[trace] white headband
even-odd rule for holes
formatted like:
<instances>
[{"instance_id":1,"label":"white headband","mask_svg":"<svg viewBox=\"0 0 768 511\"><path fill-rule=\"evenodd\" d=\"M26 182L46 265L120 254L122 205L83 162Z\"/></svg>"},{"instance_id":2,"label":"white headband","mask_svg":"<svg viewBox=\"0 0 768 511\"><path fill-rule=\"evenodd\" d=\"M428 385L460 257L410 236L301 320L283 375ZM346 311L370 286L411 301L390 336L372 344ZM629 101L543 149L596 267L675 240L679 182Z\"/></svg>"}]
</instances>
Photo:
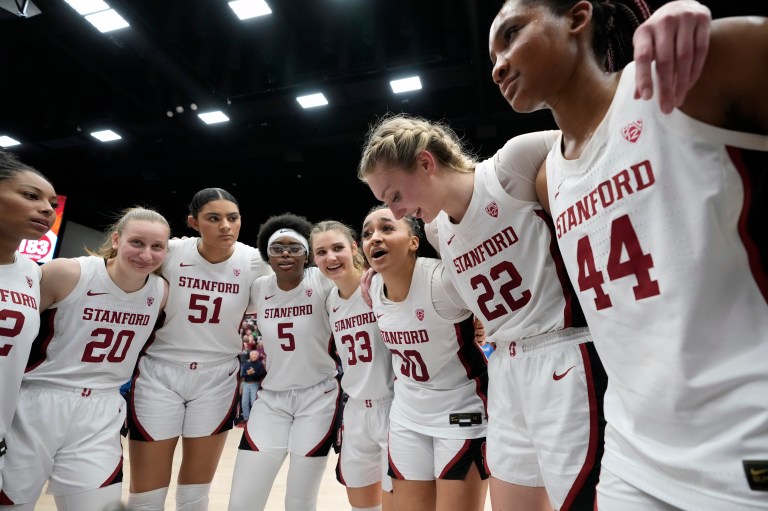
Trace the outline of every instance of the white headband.
<instances>
[{"instance_id":1,"label":"white headband","mask_svg":"<svg viewBox=\"0 0 768 511\"><path fill-rule=\"evenodd\" d=\"M268 246L272 245L273 241L278 238L286 236L292 238L302 244L306 251L309 252L309 245L307 239L295 230L287 228L283 228L278 230L272 234L268 240Z\"/></svg>"}]
</instances>

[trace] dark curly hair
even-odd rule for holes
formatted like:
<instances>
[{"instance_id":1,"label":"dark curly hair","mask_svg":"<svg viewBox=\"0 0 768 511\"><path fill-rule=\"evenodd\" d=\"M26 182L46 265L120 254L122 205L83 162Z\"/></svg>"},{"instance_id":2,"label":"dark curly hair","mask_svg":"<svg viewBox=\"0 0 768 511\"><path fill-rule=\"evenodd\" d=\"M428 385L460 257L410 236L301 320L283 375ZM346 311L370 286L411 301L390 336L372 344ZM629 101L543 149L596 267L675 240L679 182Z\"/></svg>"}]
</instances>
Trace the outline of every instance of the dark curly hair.
<instances>
[{"instance_id":1,"label":"dark curly hair","mask_svg":"<svg viewBox=\"0 0 768 511\"><path fill-rule=\"evenodd\" d=\"M260 225L257 237L257 247L262 258L265 262L269 262L268 245L269 239L273 233L280 229L288 228L294 230L309 240L313 225L306 217L287 212L282 214L269 217L265 222ZM306 254L311 262L311 253Z\"/></svg>"}]
</instances>

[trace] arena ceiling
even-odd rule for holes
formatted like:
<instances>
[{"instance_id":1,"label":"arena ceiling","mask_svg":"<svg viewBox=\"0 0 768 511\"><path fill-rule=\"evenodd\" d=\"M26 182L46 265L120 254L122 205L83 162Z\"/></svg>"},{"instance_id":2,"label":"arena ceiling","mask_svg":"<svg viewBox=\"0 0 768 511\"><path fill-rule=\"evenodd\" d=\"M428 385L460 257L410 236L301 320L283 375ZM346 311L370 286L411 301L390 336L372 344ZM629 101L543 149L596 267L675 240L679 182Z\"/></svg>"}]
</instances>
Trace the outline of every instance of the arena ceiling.
<instances>
[{"instance_id":1,"label":"arena ceiling","mask_svg":"<svg viewBox=\"0 0 768 511\"><path fill-rule=\"evenodd\" d=\"M0 0L0 36L3 76L0 80L0 132L23 143L9 149L47 174L68 200L64 219L101 230L120 209L137 204L152 205L168 217L176 235L192 234L184 225L188 202L197 189L212 186L226 188L238 197L243 215L242 241L254 244L259 224L270 215L290 211L307 216L312 221L335 217L357 228L375 198L355 177L361 144L370 123L387 112L405 112L448 121L480 157L488 157L514 134L555 127L548 113L519 116L507 106L490 80L491 65L487 55L487 31L501 0L270 0L272 14L241 22L225 0L106 0L131 26L106 34L98 31L63 0L31 0L40 13L24 18L16 13L25 0ZM717 16L765 10L764 2L706 2ZM388 81L419 74L423 87L420 91L394 95ZM329 105L304 111L295 99L299 94L323 92ZM196 114L217 109L229 116L229 122L206 126ZM100 143L89 133L109 128L123 136L119 141Z\"/></svg>"}]
</instances>

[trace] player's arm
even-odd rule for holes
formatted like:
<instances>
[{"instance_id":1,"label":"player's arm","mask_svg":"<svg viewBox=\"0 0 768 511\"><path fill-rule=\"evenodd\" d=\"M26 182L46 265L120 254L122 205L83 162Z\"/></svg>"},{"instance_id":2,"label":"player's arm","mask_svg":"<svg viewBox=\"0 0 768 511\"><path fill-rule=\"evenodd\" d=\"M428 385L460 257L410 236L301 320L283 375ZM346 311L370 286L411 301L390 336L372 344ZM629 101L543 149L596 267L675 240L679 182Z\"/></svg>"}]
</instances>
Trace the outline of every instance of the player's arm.
<instances>
[{"instance_id":1,"label":"player's arm","mask_svg":"<svg viewBox=\"0 0 768 511\"><path fill-rule=\"evenodd\" d=\"M69 295L78 283L81 271L79 262L75 259L62 258L56 259L44 264L42 268L42 274L40 288L41 297L39 311L47 310L52 304L59 302Z\"/></svg>"},{"instance_id":2,"label":"player's arm","mask_svg":"<svg viewBox=\"0 0 768 511\"><path fill-rule=\"evenodd\" d=\"M666 4L661 7L635 31L633 38L634 53L633 58L636 64L636 81L635 98L650 99L654 93L651 62L655 61L658 80L656 93L662 112L667 113L682 105L687 93L699 78L707 55L710 37L711 13L707 7L694 0L677 0Z\"/></svg>"},{"instance_id":3,"label":"player's arm","mask_svg":"<svg viewBox=\"0 0 768 511\"><path fill-rule=\"evenodd\" d=\"M517 136L509 140L494 156L496 173L502 186L508 195L520 201L537 202L541 201L541 194L537 196L538 188L539 170L547 155L558 139L561 132L554 130L529 133Z\"/></svg>"},{"instance_id":4,"label":"player's arm","mask_svg":"<svg viewBox=\"0 0 768 511\"><path fill-rule=\"evenodd\" d=\"M726 17L713 22L709 54L702 72L702 78L691 91L681 109L685 113L703 122L728 129L768 135L768 49L768 17Z\"/></svg>"},{"instance_id":5,"label":"player's arm","mask_svg":"<svg viewBox=\"0 0 768 511\"><path fill-rule=\"evenodd\" d=\"M164 310L165 306L166 306L169 294L169 284L167 280L163 277L162 276L163 282L163 298L160 305L160 311Z\"/></svg>"},{"instance_id":6,"label":"player's arm","mask_svg":"<svg viewBox=\"0 0 768 511\"><path fill-rule=\"evenodd\" d=\"M541 163L536 176L535 183L536 192L543 209L551 216L546 175L546 160Z\"/></svg>"}]
</instances>

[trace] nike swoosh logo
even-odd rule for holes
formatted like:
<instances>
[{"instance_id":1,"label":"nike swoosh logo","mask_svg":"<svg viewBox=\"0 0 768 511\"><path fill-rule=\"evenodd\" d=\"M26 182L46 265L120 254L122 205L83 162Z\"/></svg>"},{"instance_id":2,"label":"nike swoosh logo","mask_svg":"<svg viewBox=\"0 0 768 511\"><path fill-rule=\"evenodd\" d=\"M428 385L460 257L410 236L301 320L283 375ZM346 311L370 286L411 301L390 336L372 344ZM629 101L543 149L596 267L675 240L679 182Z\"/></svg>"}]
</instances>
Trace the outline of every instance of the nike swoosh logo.
<instances>
[{"instance_id":1,"label":"nike swoosh logo","mask_svg":"<svg viewBox=\"0 0 768 511\"><path fill-rule=\"evenodd\" d=\"M270 296L265 296L265 300L268 300L275 296L276 295L268 295Z\"/></svg>"},{"instance_id":2,"label":"nike swoosh logo","mask_svg":"<svg viewBox=\"0 0 768 511\"><path fill-rule=\"evenodd\" d=\"M558 381L560 380L568 374L575 366L571 366L571 367L566 370L566 371L559 375L558 375L556 371L553 372L553 380Z\"/></svg>"},{"instance_id":3,"label":"nike swoosh logo","mask_svg":"<svg viewBox=\"0 0 768 511\"><path fill-rule=\"evenodd\" d=\"M184 267L195 266L195 264L192 264L180 263L179 267Z\"/></svg>"},{"instance_id":4,"label":"nike swoosh logo","mask_svg":"<svg viewBox=\"0 0 768 511\"><path fill-rule=\"evenodd\" d=\"M341 307L339 306L335 307L332 310L334 313Z\"/></svg>"},{"instance_id":5,"label":"nike swoosh logo","mask_svg":"<svg viewBox=\"0 0 768 511\"><path fill-rule=\"evenodd\" d=\"M332 389L330 390L326 391L325 390L324 395L334 391L336 389Z\"/></svg>"},{"instance_id":6,"label":"nike swoosh logo","mask_svg":"<svg viewBox=\"0 0 768 511\"><path fill-rule=\"evenodd\" d=\"M751 468L750 471L751 476L756 477L758 477L764 475L768 473L768 468L762 469L757 469Z\"/></svg>"},{"instance_id":7,"label":"nike swoosh logo","mask_svg":"<svg viewBox=\"0 0 768 511\"><path fill-rule=\"evenodd\" d=\"M450 245L452 241L455 236L455 234L453 235L447 240L447 244Z\"/></svg>"},{"instance_id":8,"label":"nike swoosh logo","mask_svg":"<svg viewBox=\"0 0 768 511\"><path fill-rule=\"evenodd\" d=\"M381 318L384 314L377 314L377 318Z\"/></svg>"},{"instance_id":9,"label":"nike swoosh logo","mask_svg":"<svg viewBox=\"0 0 768 511\"><path fill-rule=\"evenodd\" d=\"M109 294L106 292L94 292L90 290L87 293L88 296L96 296Z\"/></svg>"},{"instance_id":10,"label":"nike swoosh logo","mask_svg":"<svg viewBox=\"0 0 768 511\"><path fill-rule=\"evenodd\" d=\"M235 368L235 369L230 372L229 372L228 376L230 376L236 372L237 370L237 368Z\"/></svg>"}]
</instances>

